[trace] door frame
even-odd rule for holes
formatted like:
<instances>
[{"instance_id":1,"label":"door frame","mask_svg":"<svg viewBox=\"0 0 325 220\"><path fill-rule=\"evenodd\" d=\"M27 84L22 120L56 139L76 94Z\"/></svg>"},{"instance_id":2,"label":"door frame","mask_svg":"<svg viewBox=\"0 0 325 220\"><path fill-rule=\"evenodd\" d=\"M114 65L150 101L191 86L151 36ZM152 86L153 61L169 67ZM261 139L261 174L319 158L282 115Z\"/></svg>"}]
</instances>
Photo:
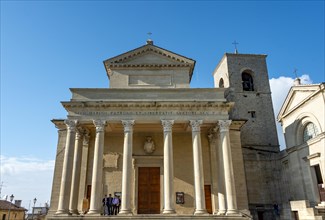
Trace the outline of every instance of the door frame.
<instances>
[{"instance_id":1,"label":"door frame","mask_svg":"<svg viewBox=\"0 0 325 220\"><path fill-rule=\"evenodd\" d=\"M160 213L162 212L163 206L163 172L164 174L163 165L163 156L133 156L133 171L134 175L133 188L133 209L132 211L134 215L138 215L138 168L141 167L159 167L160 169Z\"/></svg>"}]
</instances>

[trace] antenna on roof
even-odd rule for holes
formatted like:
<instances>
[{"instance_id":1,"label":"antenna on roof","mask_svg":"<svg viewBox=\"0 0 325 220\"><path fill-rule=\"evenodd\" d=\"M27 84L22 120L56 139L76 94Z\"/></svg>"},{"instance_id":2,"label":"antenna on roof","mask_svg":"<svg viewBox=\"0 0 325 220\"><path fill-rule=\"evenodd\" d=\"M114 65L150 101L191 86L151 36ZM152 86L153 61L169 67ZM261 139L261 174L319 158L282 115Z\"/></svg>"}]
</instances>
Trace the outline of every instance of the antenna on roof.
<instances>
[{"instance_id":1,"label":"antenna on roof","mask_svg":"<svg viewBox=\"0 0 325 220\"><path fill-rule=\"evenodd\" d=\"M235 48L235 54L238 54L237 45L240 43L236 42L236 40L231 44L234 44Z\"/></svg>"},{"instance_id":2,"label":"antenna on roof","mask_svg":"<svg viewBox=\"0 0 325 220\"><path fill-rule=\"evenodd\" d=\"M146 42L147 42L147 44L153 45L153 40L150 39L150 36L153 34L150 32L147 33L148 37L148 38Z\"/></svg>"}]
</instances>

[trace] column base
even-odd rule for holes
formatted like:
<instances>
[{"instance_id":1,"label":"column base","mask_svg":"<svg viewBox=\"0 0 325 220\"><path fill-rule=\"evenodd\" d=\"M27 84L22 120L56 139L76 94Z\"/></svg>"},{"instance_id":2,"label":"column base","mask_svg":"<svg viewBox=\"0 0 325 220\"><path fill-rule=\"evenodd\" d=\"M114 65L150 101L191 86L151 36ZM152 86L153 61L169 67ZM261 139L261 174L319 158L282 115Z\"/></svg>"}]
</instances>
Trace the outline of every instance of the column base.
<instances>
[{"instance_id":1,"label":"column base","mask_svg":"<svg viewBox=\"0 0 325 220\"><path fill-rule=\"evenodd\" d=\"M55 215L64 216L71 216L72 214L68 211L70 210L58 210L55 214Z\"/></svg>"},{"instance_id":2,"label":"column base","mask_svg":"<svg viewBox=\"0 0 325 220\"><path fill-rule=\"evenodd\" d=\"M70 213L73 215L80 215L79 211L76 209L74 210L70 210Z\"/></svg>"},{"instance_id":3,"label":"column base","mask_svg":"<svg viewBox=\"0 0 325 220\"><path fill-rule=\"evenodd\" d=\"M229 216L243 216L237 211L239 210L227 210L226 215Z\"/></svg>"},{"instance_id":4,"label":"column base","mask_svg":"<svg viewBox=\"0 0 325 220\"><path fill-rule=\"evenodd\" d=\"M163 210L163 212L161 213L166 214L175 214L176 213L175 210L171 209L169 210Z\"/></svg>"},{"instance_id":5,"label":"column base","mask_svg":"<svg viewBox=\"0 0 325 220\"><path fill-rule=\"evenodd\" d=\"M226 210L219 210L217 213L217 215L225 215L226 214Z\"/></svg>"},{"instance_id":6,"label":"column base","mask_svg":"<svg viewBox=\"0 0 325 220\"><path fill-rule=\"evenodd\" d=\"M98 210L89 210L89 212L85 215L94 216L100 216L101 214L102 213Z\"/></svg>"},{"instance_id":7,"label":"column base","mask_svg":"<svg viewBox=\"0 0 325 220\"><path fill-rule=\"evenodd\" d=\"M119 211L118 215L125 216L132 216L133 214L131 210L120 210L120 213Z\"/></svg>"},{"instance_id":8,"label":"column base","mask_svg":"<svg viewBox=\"0 0 325 220\"><path fill-rule=\"evenodd\" d=\"M203 210L195 210L194 215L209 215L205 209Z\"/></svg>"}]
</instances>

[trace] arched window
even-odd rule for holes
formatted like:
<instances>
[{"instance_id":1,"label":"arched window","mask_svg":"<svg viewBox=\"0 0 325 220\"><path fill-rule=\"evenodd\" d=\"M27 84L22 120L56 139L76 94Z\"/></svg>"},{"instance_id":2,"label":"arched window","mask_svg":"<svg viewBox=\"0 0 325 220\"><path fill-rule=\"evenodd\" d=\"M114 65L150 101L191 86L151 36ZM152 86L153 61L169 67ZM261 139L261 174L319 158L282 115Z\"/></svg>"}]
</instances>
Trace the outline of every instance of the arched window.
<instances>
[{"instance_id":1,"label":"arched window","mask_svg":"<svg viewBox=\"0 0 325 220\"><path fill-rule=\"evenodd\" d=\"M244 72L242 74L242 80L243 90L246 91L254 91L254 88L253 79L250 73Z\"/></svg>"},{"instance_id":2,"label":"arched window","mask_svg":"<svg viewBox=\"0 0 325 220\"><path fill-rule=\"evenodd\" d=\"M304 128L303 133L303 139L304 143L308 141L308 140L313 138L318 135L318 130L317 128L313 123L309 122Z\"/></svg>"},{"instance_id":3,"label":"arched window","mask_svg":"<svg viewBox=\"0 0 325 220\"><path fill-rule=\"evenodd\" d=\"M224 88L224 81L222 77L219 82L219 88Z\"/></svg>"}]
</instances>

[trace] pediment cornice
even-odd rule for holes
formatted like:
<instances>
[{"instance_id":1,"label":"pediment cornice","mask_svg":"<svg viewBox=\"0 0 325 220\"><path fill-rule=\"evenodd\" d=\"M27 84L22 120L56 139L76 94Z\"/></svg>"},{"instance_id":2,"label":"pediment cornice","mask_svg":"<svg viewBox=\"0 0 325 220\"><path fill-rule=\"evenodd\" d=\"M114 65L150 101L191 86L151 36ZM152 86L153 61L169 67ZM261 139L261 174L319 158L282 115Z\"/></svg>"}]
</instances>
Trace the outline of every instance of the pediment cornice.
<instances>
[{"instance_id":1,"label":"pediment cornice","mask_svg":"<svg viewBox=\"0 0 325 220\"><path fill-rule=\"evenodd\" d=\"M277 117L278 122L279 121L280 123L282 119L292 112L298 108L313 97L318 93L322 91L324 91L324 82L319 84L303 85L293 86L289 91L285 99ZM294 106L291 106L295 98L295 95L300 92L304 92L302 91L308 91L311 93L305 97L298 103Z\"/></svg>"},{"instance_id":2,"label":"pediment cornice","mask_svg":"<svg viewBox=\"0 0 325 220\"><path fill-rule=\"evenodd\" d=\"M195 64L195 60L186 57L170 51L152 44L148 44L117 56L108 59L103 62L108 75L109 77L112 69L137 68L174 68L185 67L189 68L190 79L192 76ZM161 57L161 59L168 60L170 63L153 63L155 62L149 63L148 62L133 64L135 63L127 63L139 57L146 55L146 54L150 54Z\"/></svg>"}]
</instances>

